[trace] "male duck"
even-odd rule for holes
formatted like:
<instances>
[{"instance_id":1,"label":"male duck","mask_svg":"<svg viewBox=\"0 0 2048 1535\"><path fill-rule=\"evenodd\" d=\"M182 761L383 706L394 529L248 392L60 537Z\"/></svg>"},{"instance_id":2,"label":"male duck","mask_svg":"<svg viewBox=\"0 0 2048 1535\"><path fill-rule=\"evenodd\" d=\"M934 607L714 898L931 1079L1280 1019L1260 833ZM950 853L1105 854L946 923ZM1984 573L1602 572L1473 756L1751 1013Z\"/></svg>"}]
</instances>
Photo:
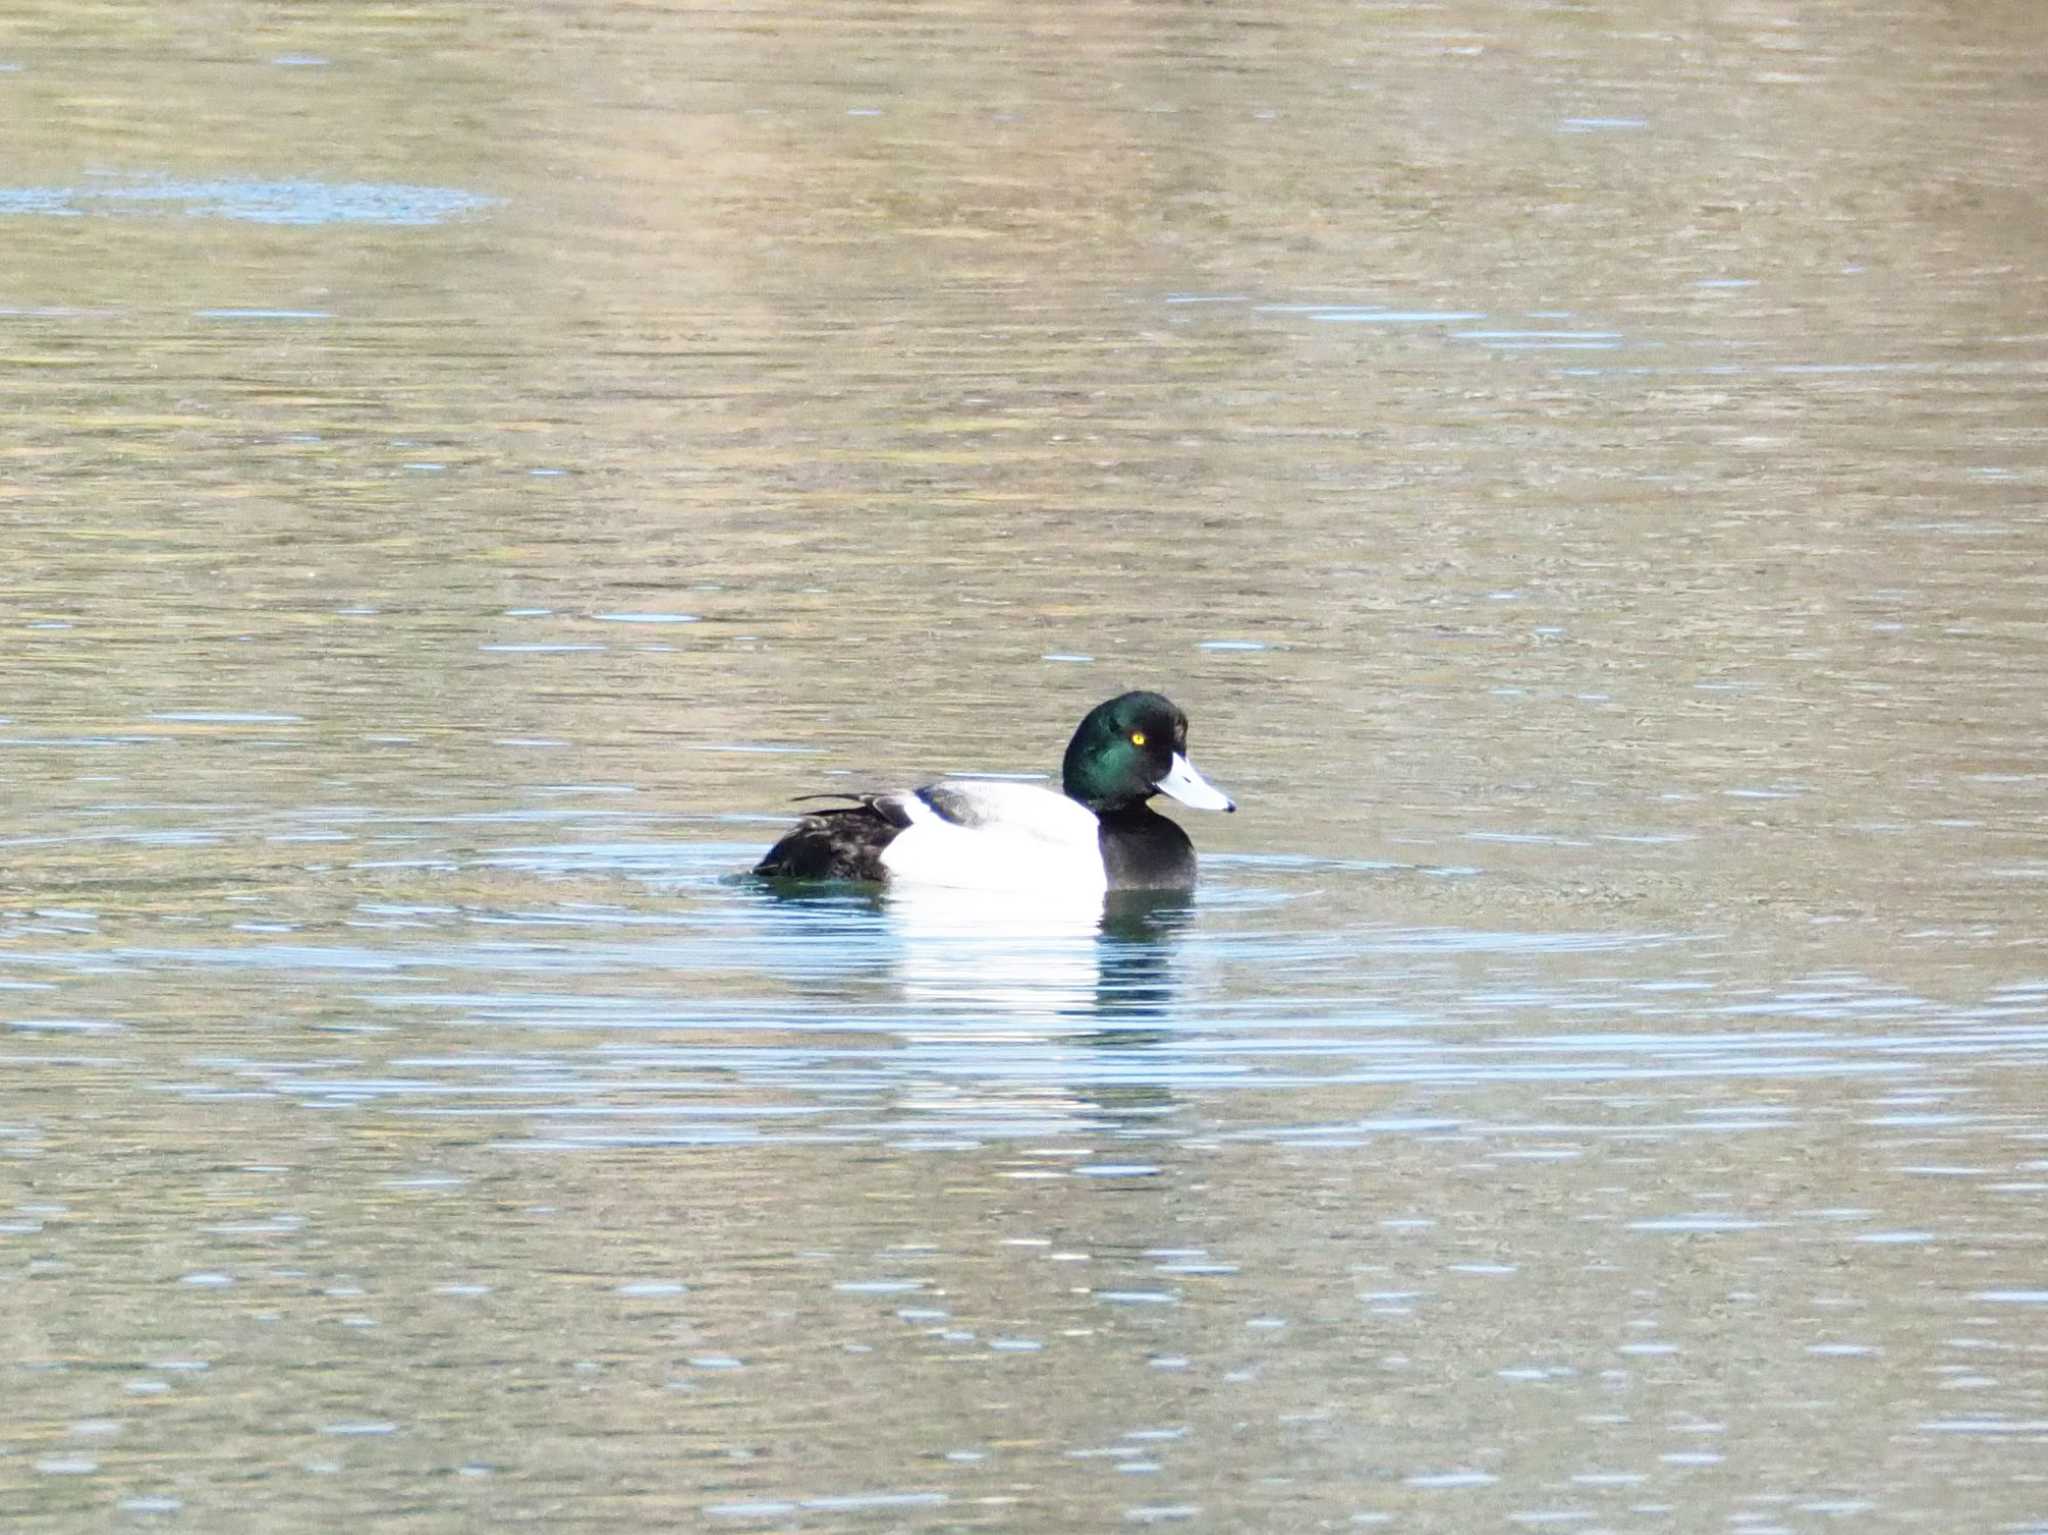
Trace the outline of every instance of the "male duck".
<instances>
[{"instance_id":1,"label":"male duck","mask_svg":"<svg viewBox=\"0 0 2048 1535\"><path fill-rule=\"evenodd\" d=\"M1196 772L1186 757L1187 717L1160 693L1133 690L1098 705L1082 720L1065 752L1061 793L1017 782L948 779L918 789L854 797L854 803L809 813L765 855L753 872L771 877L875 881L994 890L1024 890L1080 894L1126 889L1187 890L1196 882L1196 858L1186 832L1145 804L1158 791L1194 808L1235 811L1235 804Z\"/></svg>"}]
</instances>

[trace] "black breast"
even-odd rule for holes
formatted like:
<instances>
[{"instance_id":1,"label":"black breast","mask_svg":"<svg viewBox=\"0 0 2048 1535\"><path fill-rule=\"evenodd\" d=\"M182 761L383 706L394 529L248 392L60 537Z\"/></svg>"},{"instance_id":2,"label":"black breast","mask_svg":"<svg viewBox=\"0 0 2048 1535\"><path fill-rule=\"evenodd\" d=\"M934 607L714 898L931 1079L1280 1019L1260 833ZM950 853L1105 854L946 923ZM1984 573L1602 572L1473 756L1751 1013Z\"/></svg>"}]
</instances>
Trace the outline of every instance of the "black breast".
<instances>
[{"instance_id":1,"label":"black breast","mask_svg":"<svg viewBox=\"0 0 2048 1535\"><path fill-rule=\"evenodd\" d=\"M1099 842L1110 889L1190 889L1196 883L1196 860L1193 845L1184 830L1175 822L1142 805L1103 813L1100 817Z\"/></svg>"}]
</instances>

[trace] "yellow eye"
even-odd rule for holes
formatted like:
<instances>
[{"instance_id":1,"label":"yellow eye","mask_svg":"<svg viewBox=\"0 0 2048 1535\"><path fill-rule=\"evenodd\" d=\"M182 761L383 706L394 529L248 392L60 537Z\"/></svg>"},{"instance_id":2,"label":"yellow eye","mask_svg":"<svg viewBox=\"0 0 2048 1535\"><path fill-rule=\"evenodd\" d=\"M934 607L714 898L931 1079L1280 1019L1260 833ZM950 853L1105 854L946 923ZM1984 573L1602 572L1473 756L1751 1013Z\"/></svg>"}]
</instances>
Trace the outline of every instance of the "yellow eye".
<instances>
[{"instance_id":1,"label":"yellow eye","mask_svg":"<svg viewBox=\"0 0 2048 1535\"><path fill-rule=\"evenodd\" d=\"M1134 731L1131 735L1130 739L1133 745L1143 747L1146 743L1146 737L1143 731Z\"/></svg>"}]
</instances>

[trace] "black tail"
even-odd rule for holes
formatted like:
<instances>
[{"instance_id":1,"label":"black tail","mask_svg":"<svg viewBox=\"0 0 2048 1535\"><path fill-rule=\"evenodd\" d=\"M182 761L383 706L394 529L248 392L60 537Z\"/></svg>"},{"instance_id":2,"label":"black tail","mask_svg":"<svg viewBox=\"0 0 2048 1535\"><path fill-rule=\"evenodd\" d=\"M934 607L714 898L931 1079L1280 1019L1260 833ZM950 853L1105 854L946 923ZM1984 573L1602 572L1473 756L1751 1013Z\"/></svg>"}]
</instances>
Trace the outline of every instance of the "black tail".
<instances>
[{"instance_id":1,"label":"black tail","mask_svg":"<svg viewBox=\"0 0 2048 1535\"><path fill-rule=\"evenodd\" d=\"M887 878L880 856L901 829L870 802L864 800L856 804L837 806L808 814L767 852L752 872L774 878L862 881L878 882Z\"/></svg>"}]
</instances>

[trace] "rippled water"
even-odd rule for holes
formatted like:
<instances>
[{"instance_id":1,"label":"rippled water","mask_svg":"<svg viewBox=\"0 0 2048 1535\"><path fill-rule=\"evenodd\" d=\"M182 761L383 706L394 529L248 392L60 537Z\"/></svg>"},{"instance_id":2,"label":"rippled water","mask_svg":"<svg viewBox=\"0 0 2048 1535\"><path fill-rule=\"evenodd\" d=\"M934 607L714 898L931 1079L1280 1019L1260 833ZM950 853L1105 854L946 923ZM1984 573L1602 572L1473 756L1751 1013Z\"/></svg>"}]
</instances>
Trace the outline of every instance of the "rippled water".
<instances>
[{"instance_id":1,"label":"rippled water","mask_svg":"<svg viewBox=\"0 0 2048 1535\"><path fill-rule=\"evenodd\" d=\"M853 1L801 10L25 11L0 41L11 153L0 179L0 476L10 556L0 635L0 1524L19 1528L943 1530L2048 1530L2048 766L2043 44L2030 7L960 6L904 12ZM1184 818L1204 856L1197 896L1096 911L767 888L742 874L805 794L959 771L1049 772L1080 713L1126 685L1161 686L1192 714L1194 756L1243 812Z\"/></svg>"}]
</instances>

